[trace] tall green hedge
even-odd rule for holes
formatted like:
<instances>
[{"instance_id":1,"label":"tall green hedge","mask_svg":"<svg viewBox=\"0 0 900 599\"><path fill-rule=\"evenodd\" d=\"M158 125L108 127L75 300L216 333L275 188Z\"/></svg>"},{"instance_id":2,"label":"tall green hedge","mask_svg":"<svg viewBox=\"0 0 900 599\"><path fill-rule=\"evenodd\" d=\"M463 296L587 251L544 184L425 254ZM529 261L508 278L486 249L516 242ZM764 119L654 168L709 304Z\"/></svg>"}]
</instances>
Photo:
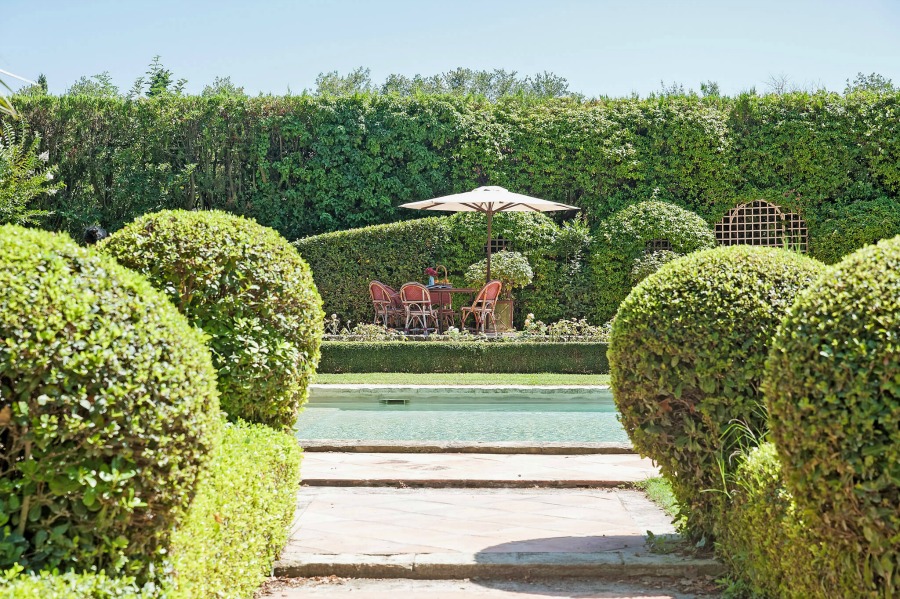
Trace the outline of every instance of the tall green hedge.
<instances>
[{"instance_id":1,"label":"tall green hedge","mask_svg":"<svg viewBox=\"0 0 900 599\"><path fill-rule=\"evenodd\" d=\"M138 100L56 97L16 98L17 107L41 137L67 188L36 207L55 211L46 226L79 234L85 225L97 222L113 231L142 213L167 208L217 208L248 215L292 238L416 217L396 207L404 202L491 184L583 207L592 226L626 206L653 197L690 209L711 223L736 204L736 198L790 195L790 203L812 221L827 207L900 196L900 137L895 132L900 113L900 93L862 93L845 96L827 93L708 98L680 97L579 101L568 99L538 101L509 98L493 103L478 98L372 95L320 98L305 96L242 98L169 97Z\"/></svg>"},{"instance_id":2,"label":"tall green hedge","mask_svg":"<svg viewBox=\"0 0 900 599\"><path fill-rule=\"evenodd\" d=\"M425 280L423 268L440 263L447 267L453 284L466 287L464 275L468 266L483 258L486 239L486 224L483 216L475 213L461 213L446 217L434 217L319 235L298 240L295 245L312 270L315 283L323 298L326 314L337 313L344 321L371 322L374 316L367 286L371 280L379 280L398 289L404 282ZM589 273L585 267L590 237L585 227L577 222L558 227L547 215L514 213L496 215L493 225L493 236L511 241L511 249L525 254L534 272L534 280L527 288L516 291L516 321L521 322L529 311L544 320L583 316L590 310Z\"/></svg>"}]
</instances>

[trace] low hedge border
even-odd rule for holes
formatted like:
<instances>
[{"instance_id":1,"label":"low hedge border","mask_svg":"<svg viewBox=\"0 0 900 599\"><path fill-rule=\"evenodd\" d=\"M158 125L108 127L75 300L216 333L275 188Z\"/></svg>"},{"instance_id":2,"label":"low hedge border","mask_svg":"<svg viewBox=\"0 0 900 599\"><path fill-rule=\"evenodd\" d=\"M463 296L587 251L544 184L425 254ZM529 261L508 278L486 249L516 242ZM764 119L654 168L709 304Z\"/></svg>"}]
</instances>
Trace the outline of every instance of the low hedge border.
<instances>
[{"instance_id":1,"label":"low hedge border","mask_svg":"<svg viewBox=\"0 0 900 599\"><path fill-rule=\"evenodd\" d=\"M23 575L19 569L15 568L4 573L0 571L0 599L155 599L160 595L152 586L140 587L129 577L117 578L108 576L103 573L83 573L67 572L62 574L43 572Z\"/></svg>"},{"instance_id":2,"label":"low hedge border","mask_svg":"<svg viewBox=\"0 0 900 599\"><path fill-rule=\"evenodd\" d=\"M526 373L605 374L610 372L606 354L608 344L597 342L532 343L514 342L361 342L330 341L322 343L322 356L318 373L389 372L424 373L435 372Z\"/></svg>"},{"instance_id":3,"label":"low hedge border","mask_svg":"<svg viewBox=\"0 0 900 599\"><path fill-rule=\"evenodd\" d=\"M174 577L173 599L212 599L220 597L250 598L270 572L275 559L287 540L289 526L294 516L300 477L301 448L293 436L261 425L239 422L226 426L221 447L211 460L209 475L201 482L184 524L173 534L171 548Z\"/></svg>"}]
</instances>

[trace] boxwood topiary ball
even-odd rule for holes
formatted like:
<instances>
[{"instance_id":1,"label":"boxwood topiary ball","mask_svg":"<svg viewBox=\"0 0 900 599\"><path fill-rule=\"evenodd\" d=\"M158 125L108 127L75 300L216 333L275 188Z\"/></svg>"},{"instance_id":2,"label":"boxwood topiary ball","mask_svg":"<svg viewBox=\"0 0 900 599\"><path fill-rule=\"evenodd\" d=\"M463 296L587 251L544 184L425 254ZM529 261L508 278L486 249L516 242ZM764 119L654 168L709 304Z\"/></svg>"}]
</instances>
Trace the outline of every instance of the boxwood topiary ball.
<instances>
[{"instance_id":1,"label":"boxwood topiary ball","mask_svg":"<svg viewBox=\"0 0 900 599\"><path fill-rule=\"evenodd\" d=\"M139 218L105 240L98 246L123 264L145 275L153 285L167 293L171 300L190 321L207 332L218 376L222 407L231 416L280 428L291 428L306 397L308 382L318 363L324 316L310 269L294 247L272 229L261 226L254 221L219 211L194 212L175 210L150 214Z\"/></svg>"},{"instance_id":2,"label":"boxwood topiary ball","mask_svg":"<svg viewBox=\"0 0 900 599\"><path fill-rule=\"evenodd\" d=\"M763 388L772 418L772 435L784 465L787 482L807 522L820 541L835 545L846 559L837 566L843 579L854 581L859 596L890 597L900 594L900 389L900 236L853 252L799 296L778 330L767 362Z\"/></svg>"},{"instance_id":3,"label":"boxwood topiary ball","mask_svg":"<svg viewBox=\"0 0 900 599\"><path fill-rule=\"evenodd\" d=\"M212 359L201 335L146 280L99 253L81 248L65 236L13 226L0 227L0 570L18 563L33 571L45 568L142 572L161 554L172 528L193 496L195 480L219 439L221 423Z\"/></svg>"},{"instance_id":4,"label":"boxwood topiary ball","mask_svg":"<svg viewBox=\"0 0 900 599\"><path fill-rule=\"evenodd\" d=\"M612 325L609 353L612 389L625 428L637 450L658 462L664 475L671 480L690 534L696 538L712 534L716 504L723 489L723 477L731 468L728 463L733 444L743 437L722 438L738 422L752 431L764 430L766 421L759 386L771 336L798 292L809 284L825 267L815 260L783 250L742 246L704 250L670 262L639 284L623 302Z\"/></svg>"}]
</instances>

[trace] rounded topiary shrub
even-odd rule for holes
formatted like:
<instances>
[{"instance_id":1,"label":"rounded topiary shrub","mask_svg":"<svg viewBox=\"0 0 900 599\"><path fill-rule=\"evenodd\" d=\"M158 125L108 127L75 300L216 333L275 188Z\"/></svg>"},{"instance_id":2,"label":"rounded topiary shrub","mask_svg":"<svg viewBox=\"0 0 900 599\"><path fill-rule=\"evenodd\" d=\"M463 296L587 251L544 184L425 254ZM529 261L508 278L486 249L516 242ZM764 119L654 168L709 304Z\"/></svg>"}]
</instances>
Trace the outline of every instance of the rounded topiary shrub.
<instances>
[{"instance_id":1,"label":"rounded topiary shrub","mask_svg":"<svg viewBox=\"0 0 900 599\"><path fill-rule=\"evenodd\" d=\"M798 292L805 287L825 268L818 261L783 250L737 246L696 252L669 263L640 283L623 302L612 325L609 353L612 389L625 428L637 450L658 462L664 475L671 481L690 534L697 539L711 534L724 475L730 471L729 458L736 443L753 443L742 435L725 439L726 432L740 430L733 425L740 423L750 432L764 430L766 418L759 386L771 336Z\"/></svg>"},{"instance_id":2,"label":"rounded topiary shrub","mask_svg":"<svg viewBox=\"0 0 900 599\"><path fill-rule=\"evenodd\" d=\"M841 590L859 589L853 596L890 597L900 595L900 369L900 236L852 253L798 297L778 331L767 364L763 388L772 418L772 434L784 466L787 482L809 526L821 542L834 545L845 558L834 568L848 586Z\"/></svg>"},{"instance_id":3,"label":"rounded topiary shrub","mask_svg":"<svg viewBox=\"0 0 900 599\"><path fill-rule=\"evenodd\" d=\"M172 305L143 278L94 251L81 248L64 236L12 226L0 227L0 525L0 569L18 563L30 570L49 568L141 572L161 554L173 526L193 496L195 481L220 436L221 419L211 358L203 338Z\"/></svg>"},{"instance_id":4,"label":"rounded topiary shrub","mask_svg":"<svg viewBox=\"0 0 900 599\"><path fill-rule=\"evenodd\" d=\"M597 300L592 318L596 322L605 322L610 319L635 284L633 270L646 268L646 255L651 254L654 249L667 249L681 256L698 250L716 247L716 239L710 226L697 214L669 203L654 201L645 201L628 207L616 213L601 224L593 243L590 260L596 289L593 294ZM652 242L657 240L669 242L670 248L654 248Z\"/></svg>"},{"instance_id":5,"label":"rounded topiary shrub","mask_svg":"<svg viewBox=\"0 0 900 599\"><path fill-rule=\"evenodd\" d=\"M99 247L125 265L145 275L157 288L162 289L189 320L207 333L218 375L222 407L230 416L281 428L292 427L306 397L308 382L317 365L324 318L320 298L308 266L293 246L272 229L264 227L252 220L216 211L194 212L176 210L144 215L103 241Z\"/></svg>"}]
</instances>

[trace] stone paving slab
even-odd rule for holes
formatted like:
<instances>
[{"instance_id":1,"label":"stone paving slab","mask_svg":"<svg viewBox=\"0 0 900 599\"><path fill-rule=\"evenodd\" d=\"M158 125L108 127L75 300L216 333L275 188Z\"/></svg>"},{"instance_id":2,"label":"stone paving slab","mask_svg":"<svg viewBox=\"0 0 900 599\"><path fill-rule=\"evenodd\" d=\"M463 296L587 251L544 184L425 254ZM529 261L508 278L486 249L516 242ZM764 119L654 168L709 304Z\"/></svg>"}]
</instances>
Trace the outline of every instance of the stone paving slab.
<instances>
[{"instance_id":1,"label":"stone paving slab","mask_svg":"<svg viewBox=\"0 0 900 599\"><path fill-rule=\"evenodd\" d=\"M446 599L478 598L493 599L545 599L549 597L607 599L695 599L710 597L715 595L690 590L692 585L680 585L670 582L643 581L639 582L614 582L574 580L539 582L526 582L495 580L472 581L468 580L416 580L328 579L281 580L269 582L263 598L280 599L299 599L307 597L336 598L352 597L356 599Z\"/></svg>"},{"instance_id":2,"label":"stone paving slab","mask_svg":"<svg viewBox=\"0 0 900 599\"><path fill-rule=\"evenodd\" d=\"M402 486L451 486L462 487L485 486L508 486L605 487L641 481L660 474L651 461L634 454L537 455L519 454L408 454L386 453L314 452L306 454L303 466L304 483L308 485Z\"/></svg>"},{"instance_id":3,"label":"stone paving slab","mask_svg":"<svg viewBox=\"0 0 900 599\"><path fill-rule=\"evenodd\" d=\"M295 521L281 560L290 561L314 554L335 555L382 555L456 554L481 556L488 553L598 553L628 550L643 552L647 530L657 535L674 533L671 519L640 492L631 490L537 489L409 489L305 487L300 491Z\"/></svg>"}]
</instances>

